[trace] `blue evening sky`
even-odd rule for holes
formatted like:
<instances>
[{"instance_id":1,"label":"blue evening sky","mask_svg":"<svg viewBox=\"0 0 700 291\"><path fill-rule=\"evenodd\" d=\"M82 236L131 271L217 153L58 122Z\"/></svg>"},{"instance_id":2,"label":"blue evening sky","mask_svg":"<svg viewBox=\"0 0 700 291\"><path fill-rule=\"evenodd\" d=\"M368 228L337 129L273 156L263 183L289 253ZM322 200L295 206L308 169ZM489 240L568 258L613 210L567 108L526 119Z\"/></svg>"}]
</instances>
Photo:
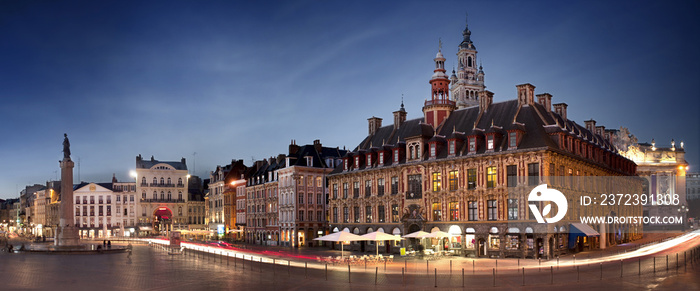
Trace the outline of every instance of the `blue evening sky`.
<instances>
[{"instance_id":1,"label":"blue evening sky","mask_svg":"<svg viewBox=\"0 0 700 291\"><path fill-rule=\"evenodd\" d=\"M16 197L26 184L43 183L58 176L64 132L71 139L76 181L109 182L114 172L119 180L128 180L138 154L164 161L186 158L191 172L204 178L216 167L237 159L260 159L286 152L291 139L305 145L318 138L326 146L354 148L367 134L367 117L384 117L384 124L392 123L392 112L398 109L403 95L409 119L421 117L422 101L429 97L433 60L441 37L448 68L454 66L467 11L472 37L484 68L487 89L495 93L494 102L514 99L516 84L532 83L538 93L551 92L554 103L567 102L569 118L581 124L590 117L608 128L628 127L642 142L654 138L659 146L669 146L671 140L684 141L692 172L700 170L700 38L699 1L579 1L237 1L1 1L0 8L0 198Z\"/></svg>"}]
</instances>

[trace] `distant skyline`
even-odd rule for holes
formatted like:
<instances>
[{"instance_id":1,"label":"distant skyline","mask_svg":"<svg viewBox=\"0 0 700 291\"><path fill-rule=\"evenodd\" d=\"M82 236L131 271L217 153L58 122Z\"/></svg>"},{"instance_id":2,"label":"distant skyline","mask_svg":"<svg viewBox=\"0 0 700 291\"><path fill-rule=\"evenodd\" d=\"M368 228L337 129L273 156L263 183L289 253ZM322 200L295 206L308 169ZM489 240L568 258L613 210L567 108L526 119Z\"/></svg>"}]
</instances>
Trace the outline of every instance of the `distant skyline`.
<instances>
[{"instance_id":1,"label":"distant skyline","mask_svg":"<svg viewBox=\"0 0 700 291\"><path fill-rule=\"evenodd\" d=\"M248 166L255 160L286 154L291 139L303 146L318 138L324 146L352 149L367 135L367 117L383 117L385 126L393 122L392 112L400 107L402 93L409 120L421 117L423 101L431 95L429 83L440 38L449 72L455 64L467 12L471 37L478 51L477 62L484 64L486 89L495 93L494 102L515 99L515 84L533 83L536 93L552 93L554 103L568 103L568 118L580 124L591 118L610 129L628 128L642 142L656 141L657 146L670 146L671 139L684 142L691 171L700 171L700 56L697 52L700 42L700 1L624 1L610 3L606 1L371 1L295 1L230 3L226 1L4 1L0 3L0 123L0 161L0 199L15 198L26 185L40 184L59 178L63 133L69 134L76 182L110 182L113 172L120 181L130 181L136 155L164 161L178 161L185 157L191 174L206 178L215 167L242 158Z\"/></svg>"}]
</instances>

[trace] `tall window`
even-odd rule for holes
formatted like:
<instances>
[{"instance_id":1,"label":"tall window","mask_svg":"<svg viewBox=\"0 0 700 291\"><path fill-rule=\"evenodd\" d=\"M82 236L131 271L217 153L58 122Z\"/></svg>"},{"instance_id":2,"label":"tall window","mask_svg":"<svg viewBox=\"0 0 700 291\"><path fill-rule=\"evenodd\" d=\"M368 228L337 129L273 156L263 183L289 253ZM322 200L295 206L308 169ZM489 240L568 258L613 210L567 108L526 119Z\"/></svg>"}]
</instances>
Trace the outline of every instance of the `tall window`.
<instances>
[{"instance_id":1,"label":"tall window","mask_svg":"<svg viewBox=\"0 0 700 291\"><path fill-rule=\"evenodd\" d=\"M384 165L384 152L380 152L379 155L379 160L378 165Z\"/></svg>"},{"instance_id":2,"label":"tall window","mask_svg":"<svg viewBox=\"0 0 700 291\"><path fill-rule=\"evenodd\" d=\"M391 194L393 195L398 194L398 189L399 181L398 176L395 176L391 178Z\"/></svg>"},{"instance_id":3,"label":"tall window","mask_svg":"<svg viewBox=\"0 0 700 291\"><path fill-rule=\"evenodd\" d=\"M508 199L508 220L518 220L518 199Z\"/></svg>"},{"instance_id":4,"label":"tall window","mask_svg":"<svg viewBox=\"0 0 700 291\"><path fill-rule=\"evenodd\" d=\"M509 165L506 167L507 175L507 187L516 187L517 185L517 166L515 165Z\"/></svg>"},{"instance_id":5,"label":"tall window","mask_svg":"<svg viewBox=\"0 0 700 291\"><path fill-rule=\"evenodd\" d=\"M496 167L488 167L487 170L487 188L494 188L496 184L496 178L497 172Z\"/></svg>"},{"instance_id":6,"label":"tall window","mask_svg":"<svg viewBox=\"0 0 700 291\"><path fill-rule=\"evenodd\" d=\"M517 133L515 132L510 132L509 135L509 147L511 148L515 148L517 144Z\"/></svg>"},{"instance_id":7,"label":"tall window","mask_svg":"<svg viewBox=\"0 0 700 291\"><path fill-rule=\"evenodd\" d=\"M476 201L469 201L468 204L468 220L470 221L474 221L478 220L478 202Z\"/></svg>"},{"instance_id":8,"label":"tall window","mask_svg":"<svg viewBox=\"0 0 700 291\"><path fill-rule=\"evenodd\" d=\"M384 195L384 191L385 187L384 178L379 178L377 181L378 185L377 190L377 194L378 196L382 196Z\"/></svg>"},{"instance_id":9,"label":"tall window","mask_svg":"<svg viewBox=\"0 0 700 291\"><path fill-rule=\"evenodd\" d=\"M372 207L368 205L365 210L366 223L372 223Z\"/></svg>"},{"instance_id":10,"label":"tall window","mask_svg":"<svg viewBox=\"0 0 700 291\"><path fill-rule=\"evenodd\" d=\"M399 164L399 149L396 149L394 150L393 163L397 164L398 162Z\"/></svg>"},{"instance_id":11,"label":"tall window","mask_svg":"<svg viewBox=\"0 0 700 291\"><path fill-rule=\"evenodd\" d=\"M456 149L456 144L454 140L450 140L448 143L448 151L450 156L455 155Z\"/></svg>"},{"instance_id":12,"label":"tall window","mask_svg":"<svg viewBox=\"0 0 700 291\"><path fill-rule=\"evenodd\" d=\"M458 188L458 171L456 170L449 172L449 190L452 191L456 191Z\"/></svg>"},{"instance_id":13,"label":"tall window","mask_svg":"<svg viewBox=\"0 0 700 291\"><path fill-rule=\"evenodd\" d=\"M430 146L430 157L435 158L436 156L436 145L435 143L431 143Z\"/></svg>"},{"instance_id":14,"label":"tall window","mask_svg":"<svg viewBox=\"0 0 700 291\"><path fill-rule=\"evenodd\" d=\"M476 138L474 137L470 137L469 140L469 151L470 153L474 153L476 150Z\"/></svg>"},{"instance_id":15,"label":"tall window","mask_svg":"<svg viewBox=\"0 0 700 291\"><path fill-rule=\"evenodd\" d=\"M449 203L449 215L450 221L458 221L459 219L459 202L454 201Z\"/></svg>"},{"instance_id":16,"label":"tall window","mask_svg":"<svg viewBox=\"0 0 700 291\"><path fill-rule=\"evenodd\" d=\"M419 174L415 175L408 175L408 187L407 198L410 199L417 199L422 198L422 181L421 176L422 175Z\"/></svg>"},{"instance_id":17,"label":"tall window","mask_svg":"<svg viewBox=\"0 0 700 291\"><path fill-rule=\"evenodd\" d=\"M354 188L353 189L353 197L355 198L359 198L359 193L360 185L359 181L357 181L353 183Z\"/></svg>"},{"instance_id":18,"label":"tall window","mask_svg":"<svg viewBox=\"0 0 700 291\"><path fill-rule=\"evenodd\" d=\"M321 204L325 204L322 202L324 202L322 198L322 194L318 193L316 196L316 203L320 205Z\"/></svg>"},{"instance_id":19,"label":"tall window","mask_svg":"<svg viewBox=\"0 0 700 291\"><path fill-rule=\"evenodd\" d=\"M476 187L476 180L477 176L476 173L476 169L468 169L467 172L468 185L467 186L468 189L475 189Z\"/></svg>"},{"instance_id":20,"label":"tall window","mask_svg":"<svg viewBox=\"0 0 700 291\"><path fill-rule=\"evenodd\" d=\"M309 193L308 195L308 199L307 203L309 204L313 204L313 194ZM308 218L311 219L311 217Z\"/></svg>"},{"instance_id":21,"label":"tall window","mask_svg":"<svg viewBox=\"0 0 700 291\"><path fill-rule=\"evenodd\" d=\"M367 197L371 196L371 180L366 180L365 183L365 196Z\"/></svg>"},{"instance_id":22,"label":"tall window","mask_svg":"<svg viewBox=\"0 0 700 291\"><path fill-rule=\"evenodd\" d=\"M441 191L441 173L437 172L433 172L435 173L432 173L432 184L433 192L436 192Z\"/></svg>"},{"instance_id":23,"label":"tall window","mask_svg":"<svg viewBox=\"0 0 700 291\"><path fill-rule=\"evenodd\" d=\"M337 199L338 197L338 184L333 184L333 199Z\"/></svg>"},{"instance_id":24,"label":"tall window","mask_svg":"<svg viewBox=\"0 0 700 291\"><path fill-rule=\"evenodd\" d=\"M167 197L168 200L172 200L172 195L170 190L167 194L168 194Z\"/></svg>"},{"instance_id":25,"label":"tall window","mask_svg":"<svg viewBox=\"0 0 700 291\"><path fill-rule=\"evenodd\" d=\"M537 186L539 183L539 163L531 163L529 164L528 165L528 185L533 186Z\"/></svg>"},{"instance_id":26,"label":"tall window","mask_svg":"<svg viewBox=\"0 0 700 291\"><path fill-rule=\"evenodd\" d=\"M432 203L432 220L435 221L441 221L441 203Z\"/></svg>"},{"instance_id":27,"label":"tall window","mask_svg":"<svg viewBox=\"0 0 700 291\"><path fill-rule=\"evenodd\" d=\"M348 207L343 207L343 221L344 223L348 223L349 221L349 211Z\"/></svg>"},{"instance_id":28,"label":"tall window","mask_svg":"<svg viewBox=\"0 0 700 291\"><path fill-rule=\"evenodd\" d=\"M299 204L303 204L304 202L304 195L300 193L299 195L298 193L298 202Z\"/></svg>"},{"instance_id":29,"label":"tall window","mask_svg":"<svg viewBox=\"0 0 700 291\"><path fill-rule=\"evenodd\" d=\"M360 217L360 208L359 206L355 206L353 210L354 210L353 216L354 220L355 223L359 223L361 218Z\"/></svg>"},{"instance_id":30,"label":"tall window","mask_svg":"<svg viewBox=\"0 0 700 291\"><path fill-rule=\"evenodd\" d=\"M338 223L338 209L339 208L335 207L333 209L333 223Z\"/></svg>"},{"instance_id":31,"label":"tall window","mask_svg":"<svg viewBox=\"0 0 700 291\"><path fill-rule=\"evenodd\" d=\"M392 216L392 222L395 223L399 222L399 205L397 204L392 204L391 208Z\"/></svg>"},{"instance_id":32,"label":"tall window","mask_svg":"<svg viewBox=\"0 0 700 291\"><path fill-rule=\"evenodd\" d=\"M488 220L497 220L498 215L497 212L497 200L488 200L487 203L487 210Z\"/></svg>"},{"instance_id":33,"label":"tall window","mask_svg":"<svg viewBox=\"0 0 700 291\"><path fill-rule=\"evenodd\" d=\"M489 134L487 137L487 150L493 150L494 148L494 136L493 134Z\"/></svg>"},{"instance_id":34,"label":"tall window","mask_svg":"<svg viewBox=\"0 0 700 291\"><path fill-rule=\"evenodd\" d=\"M346 199L348 198L348 183L343 183L343 198Z\"/></svg>"},{"instance_id":35,"label":"tall window","mask_svg":"<svg viewBox=\"0 0 700 291\"><path fill-rule=\"evenodd\" d=\"M377 207L378 213L378 217L377 221L380 223L384 223L385 221L385 210L384 205L380 205Z\"/></svg>"},{"instance_id":36,"label":"tall window","mask_svg":"<svg viewBox=\"0 0 700 291\"><path fill-rule=\"evenodd\" d=\"M304 221L304 211L299 211L298 218L299 221Z\"/></svg>"}]
</instances>

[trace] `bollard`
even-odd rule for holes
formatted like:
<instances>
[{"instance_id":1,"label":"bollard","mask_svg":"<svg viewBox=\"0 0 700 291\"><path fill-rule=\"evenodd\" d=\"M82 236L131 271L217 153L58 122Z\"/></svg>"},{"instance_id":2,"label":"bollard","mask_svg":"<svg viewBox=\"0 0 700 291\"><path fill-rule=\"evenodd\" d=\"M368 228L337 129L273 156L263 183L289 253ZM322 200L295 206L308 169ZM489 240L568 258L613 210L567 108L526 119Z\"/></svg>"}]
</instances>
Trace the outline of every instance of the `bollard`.
<instances>
[{"instance_id":1,"label":"bollard","mask_svg":"<svg viewBox=\"0 0 700 291\"><path fill-rule=\"evenodd\" d=\"M550 266L550 284L553 284L553 266Z\"/></svg>"},{"instance_id":2,"label":"bollard","mask_svg":"<svg viewBox=\"0 0 700 291\"><path fill-rule=\"evenodd\" d=\"M364 260L365 270L367 269L367 260Z\"/></svg>"},{"instance_id":3,"label":"bollard","mask_svg":"<svg viewBox=\"0 0 700 291\"><path fill-rule=\"evenodd\" d=\"M350 266L348 263L348 283L351 283L351 275Z\"/></svg>"},{"instance_id":4,"label":"bollard","mask_svg":"<svg viewBox=\"0 0 700 291\"><path fill-rule=\"evenodd\" d=\"M471 261L473 262L473 275L475 271L475 260Z\"/></svg>"},{"instance_id":5,"label":"bollard","mask_svg":"<svg viewBox=\"0 0 700 291\"><path fill-rule=\"evenodd\" d=\"M404 261L405 265L404 268L407 272L407 259L405 259Z\"/></svg>"},{"instance_id":6,"label":"bollard","mask_svg":"<svg viewBox=\"0 0 700 291\"><path fill-rule=\"evenodd\" d=\"M602 281L603 273L603 267L601 262L600 264L600 278Z\"/></svg>"},{"instance_id":7,"label":"bollard","mask_svg":"<svg viewBox=\"0 0 700 291\"><path fill-rule=\"evenodd\" d=\"M290 274L291 266L290 261L288 261L288 276L290 276Z\"/></svg>"},{"instance_id":8,"label":"bollard","mask_svg":"<svg viewBox=\"0 0 700 291\"><path fill-rule=\"evenodd\" d=\"M655 257L653 257L653 269L654 275L656 273L655 262Z\"/></svg>"},{"instance_id":9,"label":"bollard","mask_svg":"<svg viewBox=\"0 0 700 291\"><path fill-rule=\"evenodd\" d=\"M559 257L557 257L557 268L559 271Z\"/></svg>"},{"instance_id":10,"label":"bollard","mask_svg":"<svg viewBox=\"0 0 700 291\"><path fill-rule=\"evenodd\" d=\"M326 282L328 280L327 275L328 277L328 263L326 263L325 266L325 278Z\"/></svg>"},{"instance_id":11,"label":"bollard","mask_svg":"<svg viewBox=\"0 0 700 291\"><path fill-rule=\"evenodd\" d=\"M495 268L493 268L493 287L497 286L496 285L496 277Z\"/></svg>"},{"instance_id":12,"label":"bollard","mask_svg":"<svg viewBox=\"0 0 700 291\"><path fill-rule=\"evenodd\" d=\"M433 287L437 287L437 270L435 267L434 278L434 282L435 286Z\"/></svg>"},{"instance_id":13,"label":"bollard","mask_svg":"<svg viewBox=\"0 0 700 291\"><path fill-rule=\"evenodd\" d=\"M452 273L452 260L450 260L450 276Z\"/></svg>"},{"instance_id":14,"label":"bollard","mask_svg":"<svg viewBox=\"0 0 700 291\"><path fill-rule=\"evenodd\" d=\"M526 268L522 267L522 286L525 286L525 269Z\"/></svg>"},{"instance_id":15,"label":"bollard","mask_svg":"<svg viewBox=\"0 0 700 291\"><path fill-rule=\"evenodd\" d=\"M497 270L498 265L498 261L496 258L495 263L495 267Z\"/></svg>"},{"instance_id":16,"label":"bollard","mask_svg":"<svg viewBox=\"0 0 700 291\"><path fill-rule=\"evenodd\" d=\"M668 271L668 255L666 255L666 271Z\"/></svg>"},{"instance_id":17,"label":"bollard","mask_svg":"<svg viewBox=\"0 0 700 291\"><path fill-rule=\"evenodd\" d=\"M573 255L573 265L575 266L576 255Z\"/></svg>"},{"instance_id":18,"label":"bollard","mask_svg":"<svg viewBox=\"0 0 700 291\"><path fill-rule=\"evenodd\" d=\"M308 264L309 263L305 262L305 278L308 278L307 274Z\"/></svg>"},{"instance_id":19,"label":"bollard","mask_svg":"<svg viewBox=\"0 0 700 291\"><path fill-rule=\"evenodd\" d=\"M377 284L378 268L379 267L375 267L375 287Z\"/></svg>"},{"instance_id":20,"label":"bollard","mask_svg":"<svg viewBox=\"0 0 700 291\"><path fill-rule=\"evenodd\" d=\"M402 268L402 286L405 286L405 268Z\"/></svg>"},{"instance_id":21,"label":"bollard","mask_svg":"<svg viewBox=\"0 0 700 291\"><path fill-rule=\"evenodd\" d=\"M464 289L465 285L465 279L464 272L464 268L462 268L462 286Z\"/></svg>"},{"instance_id":22,"label":"bollard","mask_svg":"<svg viewBox=\"0 0 700 291\"><path fill-rule=\"evenodd\" d=\"M426 260L426 274L429 274L429 261Z\"/></svg>"},{"instance_id":23,"label":"bollard","mask_svg":"<svg viewBox=\"0 0 700 291\"><path fill-rule=\"evenodd\" d=\"M620 274L620 278L624 277L623 276L623 261L621 258L620 262L621 268Z\"/></svg>"},{"instance_id":24,"label":"bollard","mask_svg":"<svg viewBox=\"0 0 700 291\"><path fill-rule=\"evenodd\" d=\"M581 281L580 280L580 273L579 266L576 266L577 272L577 282Z\"/></svg>"},{"instance_id":25,"label":"bollard","mask_svg":"<svg viewBox=\"0 0 700 291\"><path fill-rule=\"evenodd\" d=\"M641 259L642 258L638 259L638 276L641 276Z\"/></svg>"}]
</instances>

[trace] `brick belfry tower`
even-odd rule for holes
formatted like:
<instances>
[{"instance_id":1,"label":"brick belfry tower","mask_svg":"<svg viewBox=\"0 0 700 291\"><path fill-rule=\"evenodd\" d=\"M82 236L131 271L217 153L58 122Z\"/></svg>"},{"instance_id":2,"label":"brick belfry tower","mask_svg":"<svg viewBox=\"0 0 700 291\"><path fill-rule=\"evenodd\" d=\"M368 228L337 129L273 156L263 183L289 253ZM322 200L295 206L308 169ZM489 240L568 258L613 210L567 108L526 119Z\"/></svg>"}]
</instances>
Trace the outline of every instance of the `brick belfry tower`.
<instances>
[{"instance_id":1,"label":"brick belfry tower","mask_svg":"<svg viewBox=\"0 0 700 291\"><path fill-rule=\"evenodd\" d=\"M79 236L78 229L75 224L73 208L74 208L73 189L73 173L74 163L70 157L70 144L66 134L64 134L63 150L64 156L63 160L59 161L61 170L61 199L59 211L59 226L57 229L55 243L56 246L75 246L79 245Z\"/></svg>"}]
</instances>

